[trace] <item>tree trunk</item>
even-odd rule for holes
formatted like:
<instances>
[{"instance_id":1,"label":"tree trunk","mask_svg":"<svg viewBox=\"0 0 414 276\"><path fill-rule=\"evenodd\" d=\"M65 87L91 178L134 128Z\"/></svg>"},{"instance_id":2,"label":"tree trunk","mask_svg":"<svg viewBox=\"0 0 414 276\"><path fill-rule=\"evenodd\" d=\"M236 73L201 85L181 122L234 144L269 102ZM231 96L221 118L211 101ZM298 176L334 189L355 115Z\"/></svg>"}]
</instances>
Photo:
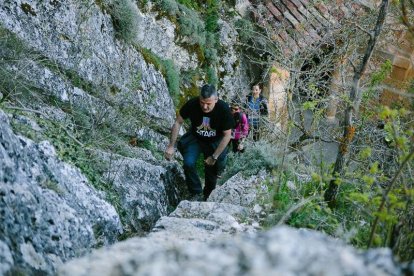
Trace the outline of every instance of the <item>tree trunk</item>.
<instances>
[{"instance_id":1,"label":"tree trunk","mask_svg":"<svg viewBox=\"0 0 414 276\"><path fill-rule=\"evenodd\" d=\"M361 94L359 89L361 77L362 77L365 71L380 33L388 10L388 0L382 0L376 24L373 33L371 33L364 56L358 69L355 71L353 79L353 84L351 88L349 100L345 113L343 125L344 129L343 135L340 141L340 144L333 172L333 176L326 191L324 196L325 200L331 208L336 207L336 199L338 191L338 180L342 175L344 170L345 158L348 151L348 148L353 139L355 133L355 129L353 122L354 113L358 112L361 99Z\"/></svg>"}]
</instances>

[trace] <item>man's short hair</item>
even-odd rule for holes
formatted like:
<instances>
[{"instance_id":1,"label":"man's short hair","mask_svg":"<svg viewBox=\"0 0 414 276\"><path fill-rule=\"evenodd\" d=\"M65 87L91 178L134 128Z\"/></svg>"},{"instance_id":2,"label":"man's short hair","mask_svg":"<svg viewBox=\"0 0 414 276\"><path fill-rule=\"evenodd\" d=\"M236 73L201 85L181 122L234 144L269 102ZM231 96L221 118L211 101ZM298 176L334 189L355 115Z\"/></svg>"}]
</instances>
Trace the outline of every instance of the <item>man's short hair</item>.
<instances>
[{"instance_id":1,"label":"man's short hair","mask_svg":"<svg viewBox=\"0 0 414 276\"><path fill-rule=\"evenodd\" d=\"M206 85L202 86L200 93L200 97L203 99L206 99L214 96L217 97L218 97L218 94L214 86L210 84L204 84Z\"/></svg>"}]
</instances>

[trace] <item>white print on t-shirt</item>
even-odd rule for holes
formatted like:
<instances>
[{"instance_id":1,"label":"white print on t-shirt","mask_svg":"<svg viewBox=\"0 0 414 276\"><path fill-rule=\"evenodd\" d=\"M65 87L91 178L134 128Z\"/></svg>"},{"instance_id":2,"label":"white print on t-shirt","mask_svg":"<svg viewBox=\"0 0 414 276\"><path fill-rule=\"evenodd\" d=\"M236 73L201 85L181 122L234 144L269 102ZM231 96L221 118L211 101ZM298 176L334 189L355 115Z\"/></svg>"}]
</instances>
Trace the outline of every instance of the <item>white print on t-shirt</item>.
<instances>
[{"instance_id":1,"label":"white print on t-shirt","mask_svg":"<svg viewBox=\"0 0 414 276\"><path fill-rule=\"evenodd\" d=\"M210 128L210 118L208 117L203 117L203 120L201 125L197 127L196 133L201 136L204 137L215 137L216 135L216 130Z\"/></svg>"}]
</instances>

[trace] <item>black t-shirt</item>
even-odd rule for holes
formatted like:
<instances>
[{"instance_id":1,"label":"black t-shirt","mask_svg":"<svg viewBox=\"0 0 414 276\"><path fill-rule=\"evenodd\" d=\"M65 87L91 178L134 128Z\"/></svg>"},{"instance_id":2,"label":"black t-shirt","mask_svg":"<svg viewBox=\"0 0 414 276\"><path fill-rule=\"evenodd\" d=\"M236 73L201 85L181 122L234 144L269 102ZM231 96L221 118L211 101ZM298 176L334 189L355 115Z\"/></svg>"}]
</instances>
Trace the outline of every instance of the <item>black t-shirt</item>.
<instances>
[{"instance_id":1,"label":"black t-shirt","mask_svg":"<svg viewBox=\"0 0 414 276\"><path fill-rule=\"evenodd\" d=\"M191 130L195 135L199 139L203 141L210 142L216 141L223 136L223 131L231 129L234 127L234 121L228 104L221 100L218 100L214 107L212 111L208 113L204 113L201 108L199 101L199 97L196 97L189 100L180 110L180 115L185 119L190 119L191 123Z\"/></svg>"}]
</instances>

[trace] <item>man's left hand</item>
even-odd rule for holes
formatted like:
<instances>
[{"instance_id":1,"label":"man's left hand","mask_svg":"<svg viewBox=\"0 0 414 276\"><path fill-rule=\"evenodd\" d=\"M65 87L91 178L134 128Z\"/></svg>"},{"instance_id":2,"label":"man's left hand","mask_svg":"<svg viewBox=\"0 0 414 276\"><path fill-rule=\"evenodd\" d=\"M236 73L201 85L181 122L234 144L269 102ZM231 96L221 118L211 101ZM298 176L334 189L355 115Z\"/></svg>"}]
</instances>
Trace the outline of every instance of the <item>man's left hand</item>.
<instances>
[{"instance_id":1,"label":"man's left hand","mask_svg":"<svg viewBox=\"0 0 414 276\"><path fill-rule=\"evenodd\" d=\"M164 156L166 160L172 160L172 159L174 155L175 150L174 146L169 145L169 147L168 145L164 153Z\"/></svg>"},{"instance_id":2,"label":"man's left hand","mask_svg":"<svg viewBox=\"0 0 414 276\"><path fill-rule=\"evenodd\" d=\"M215 164L216 160L211 157L213 156L208 156L210 157L206 157L208 158L204 161L206 165L211 166L213 166Z\"/></svg>"}]
</instances>

